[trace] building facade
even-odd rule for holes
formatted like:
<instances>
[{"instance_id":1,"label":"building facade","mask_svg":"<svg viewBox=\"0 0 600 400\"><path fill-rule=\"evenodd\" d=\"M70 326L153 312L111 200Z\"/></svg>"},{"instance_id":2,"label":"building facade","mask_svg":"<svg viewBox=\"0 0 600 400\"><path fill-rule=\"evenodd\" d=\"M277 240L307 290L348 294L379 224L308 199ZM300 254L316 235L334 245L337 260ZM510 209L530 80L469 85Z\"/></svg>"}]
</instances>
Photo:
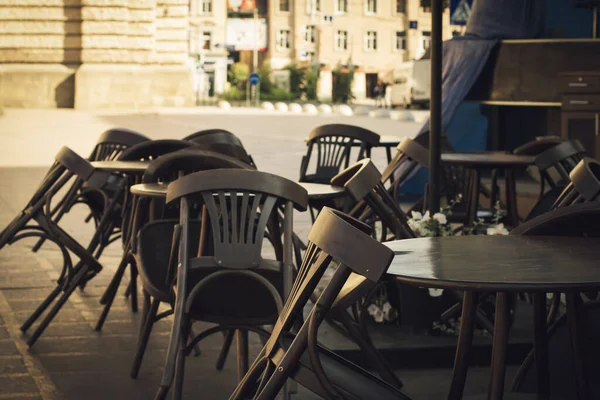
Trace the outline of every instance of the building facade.
<instances>
[{"instance_id":1,"label":"building facade","mask_svg":"<svg viewBox=\"0 0 600 400\"><path fill-rule=\"evenodd\" d=\"M193 98L192 75L187 65L189 16L188 0L1 0L0 5L0 103L7 107L30 107L47 108L60 107L85 109L145 107L155 105L189 105Z\"/></svg>"},{"instance_id":2,"label":"building facade","mask_svg":"<svg viewBox=\"0 0 600 400\"><path fill-rule=\"evenodd\" d=\"M385 79L390 76L395 66L404 61L418 59L424 55L431 41L431 14L420 6L420 0L271 0L268 6L269 35L268 58L273 69L282 68L291 63L298 62L317 62L324 66L321 71L321 97L326 97L331 91L331 83L330 71L338 65L352 65L356 68L353 91L354 95L359 99L367 97L379 79ZM443 36L445 40L451 37L448 12L446 11Z\"/></svg>"}]
</instances>

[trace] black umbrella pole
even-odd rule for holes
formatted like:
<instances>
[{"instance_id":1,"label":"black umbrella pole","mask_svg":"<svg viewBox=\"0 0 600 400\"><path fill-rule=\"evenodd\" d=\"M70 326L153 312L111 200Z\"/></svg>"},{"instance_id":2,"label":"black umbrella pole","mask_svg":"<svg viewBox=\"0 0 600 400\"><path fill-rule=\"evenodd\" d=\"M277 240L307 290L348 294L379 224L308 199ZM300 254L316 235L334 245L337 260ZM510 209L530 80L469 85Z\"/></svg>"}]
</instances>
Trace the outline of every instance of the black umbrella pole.
<instances>
[{"instance_id":1,"label":"black umbrella pole","mask_svg":"<svg viewBox=\"0 0 600 400\"><path fill-rule=\"evenodd\" d=\"M442 123L442 30L443 0L431 0L432 26L431 49L431 82L430 105L430 133L429 148L430 158L429 181L429 197L428 201L431 212L438 212L440 209L440 185L441 167L440 163L441 149Z\"/></svg>"}]
</instances>

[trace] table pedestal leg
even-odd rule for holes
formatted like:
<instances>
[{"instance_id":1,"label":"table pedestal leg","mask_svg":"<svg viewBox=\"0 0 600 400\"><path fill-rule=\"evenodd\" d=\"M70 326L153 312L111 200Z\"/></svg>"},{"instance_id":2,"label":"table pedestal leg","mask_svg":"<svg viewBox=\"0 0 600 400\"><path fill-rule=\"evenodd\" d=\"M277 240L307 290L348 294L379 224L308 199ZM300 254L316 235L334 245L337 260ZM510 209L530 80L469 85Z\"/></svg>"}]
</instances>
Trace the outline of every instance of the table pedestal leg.
<instances>
[{"instance_id":1,"label":"table pedestal leg","mask_svg":"<svg viewBox=\"0 0 600 400\"><path fill-rule=\"evenodd\" d=\"M467 217L466 226L472 226L477 219L477 214L479 203L480 181L480 171L476 169L472 169L470 172L470 176L468 196L467 211Z\"/></svg>"},{"instance_id":2,"label":"table pedestal leg","mask_svg":"<svg viewBox=\"0 0 600 400\"><path fill-rule=\"evenodd\" d=\"M550 386L549 363L548 350L547 327L546 304L546 293L533 293L534 325L534 348L536 371L538 399L548 399L550 395Z\"/></svg>"},{"instance_id":3,"label":"table pedestal leg","mask_svg":"<svg viewBox=\"0 0 600 400\"><path fill-rule=\"evenodd\" d=\"M582 301L579 293L566 293L567 321L569 329L569 335L573 360L574 360L574 371L576 375L576 379L578 399L587 399L591 398L585 372L582 341L581 323L581 305Z\"/></svg>"},{"instance_id":4,"label":"table pedestal leg","mask_svg":"<svg viewBox=\"0 0 600 400\"><path fill-rule=\"evenodd\" d=\"M506 196L506 205L508 217L510 223L513 228L519 224L519 219L517 203L516 184L515 174L514 170L510 169L506 169L505 172Z\"/></svg>"},{"instance_id":5,"label":"table pedestal leg","mask_svg":"<svg viewBox=\"0 0 600 400\"><path fill-rule=\"evenodd\" d=\"M475 319L477 308L477 302L478 294L470 292L465 292L463 298L461 323L454 365L453 374L450 391L448 397L450 400L462 398L467 375L468 361L469 353L471 349L475 323Z\"/></svg>"},{"instance_id":6,"label":"table pedestal leg","mask_svg":"<svg viewBox=\"0 0 600 400\"><path fill-rule=\"evenodd\" d=\"M491 375L488 394L488 399L493 400L500 400L503 398L508 340L510 314L508 293L504 292L499 292L496 297L496 308L494 330L492 355L491 366Z\"/></svg>"}]
</instances>

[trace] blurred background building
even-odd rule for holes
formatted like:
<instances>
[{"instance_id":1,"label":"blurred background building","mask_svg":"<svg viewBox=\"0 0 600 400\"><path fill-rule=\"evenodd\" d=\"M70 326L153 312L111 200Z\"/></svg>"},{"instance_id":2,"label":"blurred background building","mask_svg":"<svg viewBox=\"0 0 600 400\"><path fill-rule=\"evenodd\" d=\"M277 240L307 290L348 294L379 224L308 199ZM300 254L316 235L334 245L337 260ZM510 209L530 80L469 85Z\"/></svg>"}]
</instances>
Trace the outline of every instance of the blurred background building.
<instances>
[{"instance_id":1,"label":"blurred background building","mask_svg":"<svg viewBox=\"0 0 600 400\"><path fill-rule=\"evenodd\" d=\"M279 70L291 64L320 66L319 87L320 97L327 99L332 83L331 69L341 66L354 66L353 92L357 100L368 96L379 78L390 78L396 64L423 57L430 43L430 13L422 7L420 0L1 0L0 5L0 102L8 107L73 107L82 109L193 105L198 95L209 97L222 95L227 88L228 66L234 63L247 64L251 70L268 62L272 70ZM445 16L444 38L452 37L449 15Z\"/></svg>"}]
</instances>

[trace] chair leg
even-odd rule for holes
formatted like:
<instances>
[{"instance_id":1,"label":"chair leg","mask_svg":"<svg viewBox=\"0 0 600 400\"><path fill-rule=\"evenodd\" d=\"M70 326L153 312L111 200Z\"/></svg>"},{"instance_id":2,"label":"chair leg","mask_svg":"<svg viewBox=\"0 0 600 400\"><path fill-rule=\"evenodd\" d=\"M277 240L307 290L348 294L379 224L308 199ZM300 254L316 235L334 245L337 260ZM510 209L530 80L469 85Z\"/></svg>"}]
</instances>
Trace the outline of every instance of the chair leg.
<instances>
[{"instance_id":1,"label":"chair leg","mask_svg":"<svg viewBox=\"0 0 600 400\"><path fill-rule=\"evenodd\" d=\"M137 271L136 267L132 265L130 269L131 277L131 306L132 312L137 313L138 309L138 303L137 282Z\"/></svg>"},{"instance_id":2,"label":"chair leg","mask_svg":"<svg viewBox=\"0 0 600 400\"><path fill-rule=\"evenodd\" d=\"M174 393L173 400L182 400L184 378L185 364L187 342L190 332L191 321L187 320L182 328L181 334L181 338L179 348L177 355L176 370L174 384Z\"/></svg>"},{"instance_id":3,"label":"chair leg","mask_svg":"<svg viewBox=\"0 0 600 400\"><path fill-rule=\"evenodd\" d=\"M88 270L87 266L82 266L78 272L71 280L67 286L67 288L64 293L55 304L38 327L34 332L27 342L28 346L33 346L37 340L45 330L50 323L67 301L70 296L77 287L80 281L86 274Z\"/></svg>"},{"instance_id":4,"label":"chair leg","mask_svg":"<svg viewBox=\"0 0 600 400\"><path fill-rule=\"evenodd\" d=\"M129 256L127 255L123 257L123 258L110 284L105 293L107 296L104 308L100 317L99 318L95 327L95 330L98 331L102 330L102 328L110 310L113 302L117 294L119 284L129 263Z\"/></svg>"},{"instance_id":5,"label":"chair leg","mask_svg":"<svg viewBox=\"0 0 600 400\"><path fill-rule=\"evenodd\" d=\"M241 382L247 372L249 367L248 346L248 331L242 330L236 330L236 336L237 358L237 368L238 382Z\"/></svg>"},{"instance_id":6,"label":"chair leg","mask_svg":"<svg viewBox=\"0 0 600 400\"><path fill-rule=\"evenodd\" d=\"M216 365L216 369L219 371L222 371L234 338L235 332L234 330L229 330L231 331L224 332L225 336L223 346L219 354Z\"/></svg>"},{"instance_id":7,"label":"chair leg","mask_svg":"<svg viewBox=\"0 0 600 400\"><path fill-rule=\"evenodd\" d=\"M102 296L100 300L100 304L105 305L108 301L108 300L112 295L114 288L119 286L121 281L124 274L124 270L121 272L119 268L118 268ZM124 259L123 258L121 262L122 264Z\"/></svg>"},{"instance_id":8,"label":"chair leg","mask_svg":"<svg viewBox=\"0 0 600 400\"><path fill-rule=\"evenodd\" d=\"M136 379L138 375L141 364L148 342L156 317L160 303L159 299L153 299L151 306L147 314L144 319L142 327L138 341L138 346L134 361L130 371L131 378Z\"/></svg>"},{"instance_id":9,"label":"chair leg","mask_svg":"<svg viewBox=\"0 0 600 400\"><path fill-rule=\"evenodd\" d=\"M370 364L379 374L383 380L399 389L403 387L403 383L395 374L392 369L373 345L369 337L365 337L354 321L350 317L350 316L345 309L338 315L339 319L343 324L352 338L358 345Z\"/></svg>"},{"instance_id":10,"label":"chair leg","mask_svg":"<svg viewBox=\"0 0 600 400\"><path fill-rule=\"evenodd\" d=\"M49 295L38 307L28 318L22 325L19 329L23 332L26 332L31 326L47 308L55 299L60 293L62 289L62 285L58 284L57 286Z\"/></svg>"}]
</instances>

